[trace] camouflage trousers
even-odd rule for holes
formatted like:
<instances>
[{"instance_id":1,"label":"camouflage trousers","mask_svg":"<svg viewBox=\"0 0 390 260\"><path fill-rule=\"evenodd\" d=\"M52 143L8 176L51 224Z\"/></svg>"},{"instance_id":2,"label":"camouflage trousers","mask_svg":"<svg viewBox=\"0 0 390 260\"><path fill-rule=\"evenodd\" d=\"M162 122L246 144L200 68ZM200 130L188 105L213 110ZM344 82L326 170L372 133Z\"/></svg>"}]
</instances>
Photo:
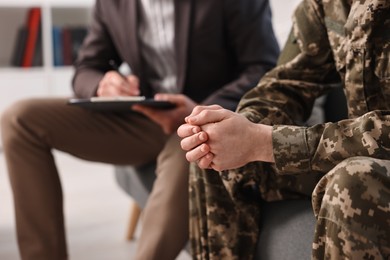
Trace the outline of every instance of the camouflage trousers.
<instances>
[{"instance_id":1,"label":"camouflage trousers","mask_svg":"<svg viewBox=\"0 0 390 260\"><path fill-rule=\"evenodd\" d=\"M251 163L239 169L221 172L200 169L191 164L190 179L190 236L193 259L253 259L259 232L260 208L260 200L271 201L293 199L312 198L313 209L317 220L312 255L312 259L390 259L390 161L373 159L366 157L353 157L342 162L326 174L315 172L299 175L277 175L272 165L263 163Z\"/></svg>"}]
</instances>

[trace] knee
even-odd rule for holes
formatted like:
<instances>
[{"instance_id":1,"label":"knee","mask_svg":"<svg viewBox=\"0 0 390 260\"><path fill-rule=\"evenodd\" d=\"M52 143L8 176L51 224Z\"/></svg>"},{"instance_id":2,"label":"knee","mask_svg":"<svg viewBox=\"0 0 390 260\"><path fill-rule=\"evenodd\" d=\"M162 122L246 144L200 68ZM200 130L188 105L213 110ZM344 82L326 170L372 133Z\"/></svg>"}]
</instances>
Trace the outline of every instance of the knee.
<instances>
[{"instance_id":1,"label":"knee","mask_svg":"<svg viewBox=\"0 0 390 260\"><path fill-rule=\"evenodd\" d=\"M313 198L317 200L316 211L320 209L328 211L334 211L337 207L345 218L352 217L356 214L360 215L363 208L367 207L369 208L379 204L383 201L383 197L379 194L388 194L388 188L385 187L389 184L389 173L390 168L388 162L368 157L353 157L345 160L340 163L320 180L313 194Z\"/></svg>"},{"instance_id":2,"label":"knee","mask_svg":"<svg viewBox=\"0 0 390 260\"><path fill-rule=\"evenodd\" d=\"M390 161L366 157L354 157L345 160L338 165L321 179L313 194L313 206L318 219L317 228L319 234L326 233L325 236L343 240L343 244L352 241L356 244L362 237L366 240L360 244L366 244L371 241L368 245L378 247L380 252L385 252L388 247L389 235L388 228L390 192Z\"/></svg>"},{"instance_id":3,"label":"knee","mask_svg":"<svg viewBox=\"0 0 390 260\"><path fill-rule=\"evenodd\" d=\"M328 186L331 187L339 187L340 191L345 190L352 192L356 190L364 191L362 190L368 191L369 189L368 184L373 185L371 179L377 179L380 175L385 176L389 173L390 168L380 160L374 158L359 156L346 159L340 163L331 171L326 175L329 183Z\"/></svg>"},{"instance_id":4,"label":"knee","mask_svg":"<svg viewBox=\"0 0 390 260\"><path fill-rule=\"evenodd\" d=\"M22 100L14 103L10 106L2 113L1 118L1 133L3 141L4 146L6 146L8 142L12 141L12 139L16 138L20 133L20 128L28 122L30 117L31 119L34 114L34 100Z\"/></svg>"}]
</instances>

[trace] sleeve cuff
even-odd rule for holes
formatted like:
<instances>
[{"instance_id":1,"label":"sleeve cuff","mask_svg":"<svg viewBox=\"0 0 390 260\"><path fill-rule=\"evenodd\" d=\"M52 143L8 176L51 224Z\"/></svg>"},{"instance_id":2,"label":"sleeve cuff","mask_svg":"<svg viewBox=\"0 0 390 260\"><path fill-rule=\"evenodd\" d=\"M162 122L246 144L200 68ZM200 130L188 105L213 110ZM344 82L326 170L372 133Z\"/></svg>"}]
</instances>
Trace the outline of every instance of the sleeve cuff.
<instances>
[{"instance_id":1,"label":"sleeve cuff","mask_svg":"<svg viewBox=\"0 0 390 260\"><path fill-rule=\"evenodd\" d=\"M277 170L280 174L290 174L307 173L311 171L310 155L307 143L306 136L306 128L297 126L286 126L274 125L273 130L272 137L275 162Z\"/></svg>"}]
</instances>

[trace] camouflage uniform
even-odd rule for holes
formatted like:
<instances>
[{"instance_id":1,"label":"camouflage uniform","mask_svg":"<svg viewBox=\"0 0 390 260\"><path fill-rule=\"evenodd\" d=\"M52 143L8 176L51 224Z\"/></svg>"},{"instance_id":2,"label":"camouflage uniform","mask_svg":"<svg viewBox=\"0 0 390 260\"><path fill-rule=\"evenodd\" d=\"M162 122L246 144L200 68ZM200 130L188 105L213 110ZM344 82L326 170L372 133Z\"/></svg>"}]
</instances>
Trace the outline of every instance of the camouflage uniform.
<instances>
[{"instance_id":1,"label":"camouflage uniform","mask_svg":"<svg viewBox=\"0 0 390 260\"><path fill-rule=\"evenodd\" d=\"M252 259L257 239L260 212L259 201L263 199L269 201L312 196L313 207L317 220L313 250L313 259L390 259L390 0L304 0L295 11L292 33L281 56L280 65L266 75L255 88L246 94L241 101L238 111L253 122L273 125L273 146L276 164L253 162L239 169L221 172L201 170L192 164L190 180L191 239L194 259ZM315 99L340 84L344 87L348 102L349 119L334 123L328 123L307 127L300 126L309 116Z\"/></svg>"}]
</instances>

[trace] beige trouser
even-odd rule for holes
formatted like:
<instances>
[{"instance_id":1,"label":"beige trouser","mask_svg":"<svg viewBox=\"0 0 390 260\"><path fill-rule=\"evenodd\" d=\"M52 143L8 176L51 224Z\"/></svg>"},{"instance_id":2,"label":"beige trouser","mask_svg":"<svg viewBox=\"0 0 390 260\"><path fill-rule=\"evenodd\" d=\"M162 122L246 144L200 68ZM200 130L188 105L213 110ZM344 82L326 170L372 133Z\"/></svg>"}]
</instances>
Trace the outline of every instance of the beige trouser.
<instances>
[{"instance_id":1,"label":"beige trouser","mask_svg":"<svg viewBox=\"0 0 390 260\"><path fill-rule=\"evenodd\" d=\"M157 178L150 198L144 211L143 228L137 254L139 259L173 259L183 247L188 238L188 166L183 152L179 147L179 141L175 134L168 136L164 135L159 126L137 113L116 114L93 112L67 105L65 99L31 99L18 102L3 113L1 124L2 140L14 198L18 242L22 259L59 260L68 258L64 225L62 191L58 173L52 153L53 148L87 160L122 165L141 165L158 159Z\"/></svg>"}]
</instances>

